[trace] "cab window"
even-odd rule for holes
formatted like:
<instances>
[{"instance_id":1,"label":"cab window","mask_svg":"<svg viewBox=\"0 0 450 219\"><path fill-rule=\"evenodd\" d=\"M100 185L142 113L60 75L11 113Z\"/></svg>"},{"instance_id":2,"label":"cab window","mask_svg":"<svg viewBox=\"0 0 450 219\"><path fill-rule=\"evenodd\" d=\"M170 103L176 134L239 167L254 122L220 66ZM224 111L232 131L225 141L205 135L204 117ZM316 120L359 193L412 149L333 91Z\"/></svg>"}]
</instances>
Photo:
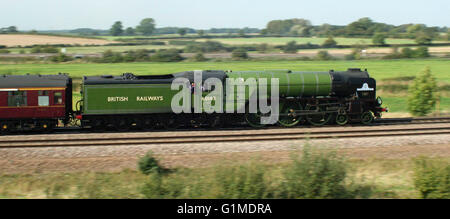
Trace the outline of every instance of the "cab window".
<instances>
[{"instance_id":1,"label":"cab window","mask_svg":"<svg viewBox=\"0 0 450 219\"><path fill-rule=\"evenodd\" d=\"M55 105L59 104L63 104L62 97L62 92L55 92L54 95L54 103Z\"/></svg>"},{"instance_id":2,"label":"cab window","mask_svg":"<svg viewBox=\"0 0 450 219\"><path fill-rule=\"evenodd\" d=\"M8 93L8 106L13 106L18 107L23 106L27 106L27 92L25 91L11 91L9 92Z\"/></svg>"}]
</instances>

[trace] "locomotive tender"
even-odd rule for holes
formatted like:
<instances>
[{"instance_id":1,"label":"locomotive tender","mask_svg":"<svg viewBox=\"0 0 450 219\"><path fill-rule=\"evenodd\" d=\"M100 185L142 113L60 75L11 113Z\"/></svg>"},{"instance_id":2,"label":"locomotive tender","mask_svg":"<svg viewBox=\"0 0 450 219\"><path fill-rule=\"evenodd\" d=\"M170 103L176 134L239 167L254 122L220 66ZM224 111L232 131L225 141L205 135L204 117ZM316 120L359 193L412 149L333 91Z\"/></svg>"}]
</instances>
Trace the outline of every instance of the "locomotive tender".
<instances>
[{"instance_id":1,"label":"locomotive tender","mask_svg":"<svg viewBox=\"0 0 450 219\"><path fill-rule=\"evenodd\" d=\"M188 71L173 74L138 76L131 73L125 73L120 76L105 75L101 76L84 76L82 84L81 99L72 111L72 83L70 78L64 74L49 76L30 75L20 76L3 76L0 80L0 122L2 132L26 128L52 129L58 120L67 125L70 120L79 119L83 128L124 130L135 129L172 128L198 126L218 127L246 122L252 127L262 127L260 120L262 112L250 113L248 109L249 89L245 90L245 103L239 103L236 97L239 90L233 92L234 97L231 105L227 102L232 96L223 92L224 97L212 96L212 105L217 100L224 100L224 109L245 107L245 113L216 113L208 113L203 105L202 113L174 113L171 104L173 98L180 91L171 89L172 82L178 78L186 78L195 87L194 74L200 71ZM381 112L388 110L381 107L381 98L376 98L376 81L368 75L367 70L349 69L347 71L311 72L299 72L287 70L255 71L227 71L211 70L201 71L202 86L208 78L215 78L222 82L224 90L228 79L246 80L254 77L259 85L262 78L268 79L267 89L270 94L270 82L272 78L279 79L279 126L292 127L304 122L317 126L333 123L344 125L350 122L371 123L375 117L381 117ZM212 85L209 89L202 87L202 98L211 97L216 87ZM22 100L14 103L13 98L18 98ZM191 93L194 97L194 88Z\"/></svg>"}]
</instances>

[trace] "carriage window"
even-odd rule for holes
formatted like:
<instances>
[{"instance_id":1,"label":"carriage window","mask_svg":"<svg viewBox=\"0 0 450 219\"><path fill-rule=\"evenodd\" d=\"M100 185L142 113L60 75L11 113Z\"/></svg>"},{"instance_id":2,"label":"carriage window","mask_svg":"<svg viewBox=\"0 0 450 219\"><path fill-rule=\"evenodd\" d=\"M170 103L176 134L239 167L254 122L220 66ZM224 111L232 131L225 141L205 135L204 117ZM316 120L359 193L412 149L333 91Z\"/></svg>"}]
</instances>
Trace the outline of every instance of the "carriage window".
<instances>
[{"instance_id":1,"label":"carriage window","mask_svg":"<svg viewBox=\"0 0 450 219\"><path fill-rule=\"evenodd\" d=\"M62 99L62 93L60 92L55 92L54 95L54 104L63 104Z\"/></svg>"},{"instance_id":2,"label":"carriage window","mask_svg":"<svg viewBox=\"0 0 450 219\"><path fill-rule=\"evenodd\" d=\"M25 91L11 91L9 92L8 93L8 106L14 106L18 107L21 106L27 106L27 92Z\"/></svg>"},{"instance_id":3,"label":"carriage window","mask_svg":"<svg viewBox=\"0 0 450 219\"><path fill-rule=\"evenodd\" d=\"M38 91L38 105L41 106L49 106L49 92L47 91Z\"/></svg>"}]
</instances>

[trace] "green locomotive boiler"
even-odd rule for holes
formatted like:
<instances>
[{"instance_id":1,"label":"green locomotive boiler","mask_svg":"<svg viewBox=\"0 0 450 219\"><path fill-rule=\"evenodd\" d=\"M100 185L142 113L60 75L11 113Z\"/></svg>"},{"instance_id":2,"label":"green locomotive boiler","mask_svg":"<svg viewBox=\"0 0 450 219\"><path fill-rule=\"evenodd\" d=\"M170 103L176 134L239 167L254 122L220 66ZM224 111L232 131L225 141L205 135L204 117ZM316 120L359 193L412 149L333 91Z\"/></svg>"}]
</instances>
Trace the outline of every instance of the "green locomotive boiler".
<instances>
[{"instance_id":1,"label":"green locomotive boiler","mask_svg":"<svg viewBox=\"0 0 450 219\"><path fill-rule=\"evenodd\" d=\"M140 76L128 73L118 76L105 75L83 78L82 89L82 99L77 105L77 118L81 120L82 126L97 129L103 129L108 128L122 130L133 128L138 129L169 128L196 126L206 126L213 127L245 123L255 127L263 127L259 118L265 114L258 111L252 113L248 109L248 103L253 91L245 88L243 101L236 98L242 90L226 91L229 80L234 78L234 81L253 79L260 89L262 81L267 81L266 88L270 94L272 79L277 79L278 83L279 118L277 123L282 126L291 127L303 123L307 123L317 126L333 123L344 125L350 122L371 123L375 117L380 117L383 111L381 98L376 98L376 81L370 77L366 70L354 69L349 69L345 71L307 72L284 70L260 71L223 71L219 70L189 71L164 75L152 75ZM194 106L195 76L201 72L201 85L211 78L221 82L225 91L221 93L215 92L216 86L202 87L202 100L212 97L214 105L223 101L223 111L210 112L202 106L201 113L173 113L172 101L179 91L171 88L174 81L181 78L185 79L192 88L192 96L189 100ZM235 113L225 113L232 108Z\"/></svg>"}]
</instances>

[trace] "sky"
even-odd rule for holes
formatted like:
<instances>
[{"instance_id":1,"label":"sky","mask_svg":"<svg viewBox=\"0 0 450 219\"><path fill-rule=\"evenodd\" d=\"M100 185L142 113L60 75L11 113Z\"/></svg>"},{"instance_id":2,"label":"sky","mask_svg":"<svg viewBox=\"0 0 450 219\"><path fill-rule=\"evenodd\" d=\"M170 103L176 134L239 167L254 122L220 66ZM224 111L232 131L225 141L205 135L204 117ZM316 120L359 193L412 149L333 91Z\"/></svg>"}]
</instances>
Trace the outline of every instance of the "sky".
<instances>
[{"instance_id":1,"label":"sky","mask_svg":"<svg viewBox=\"0 0 450 219\"><path fill-rule=\"evenodd\" d=\"M308 19L315 25L326 23L337 25L345 25L363 17L370 17L373 21L398 25L408 23L421 23L431 26L450 26L450 0L444 0L308 0L156 0L5 0L0 0L0 27L16 26L21 30L53 30L83 28L108 29L116 21L121 21L125 27L138 25L141 19L149 17L155 19L157 27L173 26L178 27L189 27L197 29L208 29L214 27L241 28L246 27L263 28L271 20L279 19L300 18Z\"/></svg>"}]
</instances>

